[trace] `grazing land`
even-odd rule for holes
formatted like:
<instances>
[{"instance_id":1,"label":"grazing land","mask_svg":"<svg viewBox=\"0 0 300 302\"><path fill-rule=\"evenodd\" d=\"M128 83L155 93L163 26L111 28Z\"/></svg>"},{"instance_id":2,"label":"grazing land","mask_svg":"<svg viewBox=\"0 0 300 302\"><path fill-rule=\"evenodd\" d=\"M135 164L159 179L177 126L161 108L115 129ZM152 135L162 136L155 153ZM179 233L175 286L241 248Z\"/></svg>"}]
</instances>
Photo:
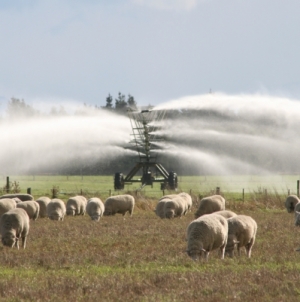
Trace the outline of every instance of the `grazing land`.
<instances>
[{"instance_id":1,"label":"grazing land","mask_svg":"<svg viewBox=\"0 0 300 302\"><path fill-rule=\"evenodd\" d=\"M252 216L258 224L257 238L252 251L252 256L249 260L244 253L239 257L219 259L217 250L211 253L207 262L203 260L194 263L186 254L185 232L188 225L194 218L199 195L208 195L215 185L210 190L194 193L195 189L191 187L194 204L191 212L180 219L167 220L158 218L153 211L159 198L147 195L151 188L146 188L146 194L139 192L136 196L136 206L133 217L117 215L111 217L105 216L98 222L92 222L88 216L67 217L61 222L41 218L30 222L30 229L26 250L9 249L0 245L0 301L161 301L226 301L230 299L237 301L299 301L300 297L299 281L300 267L300 253L295 251L300 245L300 229L294 226L294 215L287 213L284 207L285 194L277 191L263 191L260 187L246 194L243 201L240 194L236 196L230 192L223 192L227 201L226 208L235 212ZM62 187L61 183L50 180L40 190L47 190L54 186ZM21 189L29 184L34 194L34 186L18 177ZM97 194L87 188L85 194ZM104 201L105 197L100 191L99 197ZM62 198L66 201L68 195L61 194ZM104 191L112 187L110 183L106 186ZM76 185L78 190L83 189Z\"/></svg>"}]
</instances>

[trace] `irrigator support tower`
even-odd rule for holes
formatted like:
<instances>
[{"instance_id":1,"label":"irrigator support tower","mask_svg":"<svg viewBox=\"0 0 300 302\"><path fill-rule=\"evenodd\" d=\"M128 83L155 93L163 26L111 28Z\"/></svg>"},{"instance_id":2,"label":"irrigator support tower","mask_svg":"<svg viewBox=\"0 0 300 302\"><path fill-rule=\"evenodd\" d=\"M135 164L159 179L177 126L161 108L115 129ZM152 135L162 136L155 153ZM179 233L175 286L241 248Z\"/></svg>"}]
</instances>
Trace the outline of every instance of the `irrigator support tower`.
<instances>
[{"instance_id":1,"label":"irrigator support tower","mask_svg":"<svg viewBox=\"0 0 300 302\"><path fill-rule=\"evenodd\" d=\"M168 172L163 166L163 165L157 162L157 157L154 153L155 142L162 141L163 139L155 134L155 130L157 130L156 124L160 122L165 116L165 111L159 110L151 110L147 109L139 111L135 111L128 109L128 114L131 124L133 133L132 134L134 140L130 141L134 144L138 154L139 161L126 176L119 172L115 173L114 184L115 191L116 190L124 189L124 184L131 184L135 182L140 182L141 186L140 189L147 185L151 185L152 186L155 181L161 183L161 189L169 189L176 190L178 182L177 179L177 175L174 171ZM142 169L142 177L138 179L134 179L134 176ZM156 172L154 177L153 170Z\"/></svg>"}]
</instances>

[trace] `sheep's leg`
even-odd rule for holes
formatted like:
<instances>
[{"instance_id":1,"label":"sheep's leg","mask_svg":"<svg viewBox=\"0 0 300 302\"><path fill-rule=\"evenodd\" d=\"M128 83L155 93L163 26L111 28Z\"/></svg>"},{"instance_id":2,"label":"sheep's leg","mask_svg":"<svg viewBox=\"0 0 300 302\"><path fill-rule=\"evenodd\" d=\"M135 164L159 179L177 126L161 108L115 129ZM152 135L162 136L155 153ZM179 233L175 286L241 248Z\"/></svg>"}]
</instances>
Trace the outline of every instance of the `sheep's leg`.
<instances>
[{"instance_id":1,"label":"sheep's leg","mask_svg":"<svg viewBox=\"0 0 300 302\"><path fill-rule=\"evenodd\" d=\"M252 247L254 243L254 239L252 238L248 244L246 246L246 254L249 259L251 256Z\"/></svg>"},{"instance_id":2,"label":"sheep's leg","mask_svg":"<svg viewBox=\"0 0 300 302\"><path fill-rule=\"evenodd\" d=\"M22 246L24 250L26 246L27 237L25 236L23 237L22 238Z\"/></svg>"},{"instance_id":3,"label":"sheep's leg","mask_svg":"<svg viewBox=\"0 0 300 302\"><path fill-rule=\"evenodd\" d=\"M19 238L17 236L15 245L19 251Z\"/></svg>"},{"instance_id":4,"label":"sheep's leg","mask_svg":"<svg viewBox=\"0 0 300 302\"><path fill-rule=\"evenodd\" d=\"M221 257L221 259L224 259L225 252L225 248L226 244L224 244L224 245L220 247L219 253Z\"/></svg>"}]
</instances>

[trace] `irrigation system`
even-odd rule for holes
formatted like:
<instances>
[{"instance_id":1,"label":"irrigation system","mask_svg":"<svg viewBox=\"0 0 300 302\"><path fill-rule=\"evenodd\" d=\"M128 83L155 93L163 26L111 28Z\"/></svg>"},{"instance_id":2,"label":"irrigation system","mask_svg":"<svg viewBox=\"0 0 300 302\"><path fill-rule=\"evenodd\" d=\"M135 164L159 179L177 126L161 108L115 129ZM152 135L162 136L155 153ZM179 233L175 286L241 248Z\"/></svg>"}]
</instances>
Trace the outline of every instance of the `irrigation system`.
<instances>
[{"instance_id":1,"label":"irrigation system","mask_svg":"<svg viewBox=\"0 0 300 302\"><path fill-rule=\"evenodd\" d=\"M133 139L131 141L138 153L138 161L126 176L125 176L120 172L115 173L114 180L114 186L115 190L123 190L125 184L141 183L140 189L147 185L153 186L153 182L160 182L162 190L166 189L177 190L178 181L177 174L172 171L168 172L163 166L162 164L157 162L157 154L154 152L157 147L156 142L161 142L165 139L157 134L158 126L165 116L165 110L157 110L145 109L140 111L129 109L127 112L131 123ZM141 171L141 177L137 178L135 176Z\"/></svg>"}]
</instances>

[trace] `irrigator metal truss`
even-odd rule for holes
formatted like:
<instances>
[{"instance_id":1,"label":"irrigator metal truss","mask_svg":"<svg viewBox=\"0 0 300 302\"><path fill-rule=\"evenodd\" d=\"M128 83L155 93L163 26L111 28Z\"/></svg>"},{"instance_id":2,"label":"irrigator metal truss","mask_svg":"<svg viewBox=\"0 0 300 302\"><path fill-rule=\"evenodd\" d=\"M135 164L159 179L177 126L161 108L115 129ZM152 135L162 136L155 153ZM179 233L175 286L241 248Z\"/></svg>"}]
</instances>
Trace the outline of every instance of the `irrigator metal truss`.
<instances>
[{"instance_id":1,"label":"irrigator metal truss","mask_svg":"<svg viewBox=\"0 0 300 302\"><path fill-rule=\"evenodd\" d=\"M156 131L160 122L162 121L165 115L165 110L151 110L147 109L139 111L134 111L130 109L127 111L131 123L133 140L130 142L135 145L135 147L138 153L139 161L124 178L122 173L116 173L114 181L115 189L124 189L124 184L129 184L140 181L142 189L146 185L153 185L153 182L161 182L161 189L169 188L170 189L177 189L177 174L174 172L168 172L163 166L163 165L157 162L157 156L153 150L158 146L154 143L163 141L163 138L158 136ZM142 177L138 179L134 179L134 176L142 169ZM155 170L155 177L153 171L153 170Z\"/></svg>"}]
</instances>

